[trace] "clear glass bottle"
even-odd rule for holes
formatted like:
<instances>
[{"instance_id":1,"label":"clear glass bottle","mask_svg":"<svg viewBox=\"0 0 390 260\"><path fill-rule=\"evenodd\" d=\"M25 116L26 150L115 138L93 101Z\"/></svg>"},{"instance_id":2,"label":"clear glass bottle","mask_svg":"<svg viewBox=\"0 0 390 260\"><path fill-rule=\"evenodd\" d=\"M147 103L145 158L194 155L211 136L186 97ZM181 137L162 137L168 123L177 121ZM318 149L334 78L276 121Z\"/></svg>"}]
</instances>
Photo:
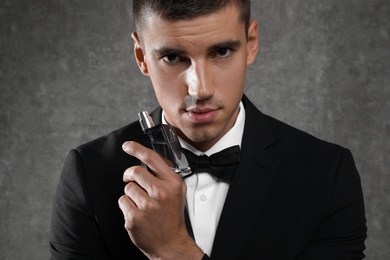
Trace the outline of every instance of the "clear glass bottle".
<instances>
[{"instance_id":1,"label":"clear glass bottle","mask_svg":"<svg viewBox=\"0 0 390 260\"><path fill-rule=\"evenodd\" d=\"M177 173L182 177L184 177L191 174L191 170L189 166L188 162L181 148L179 140L174 128L170 125L160 124L155 126L152 119L149 115L147 111L143 111L138 113L140 125L141 125L142 129L147 136L148 137L145 145L150 148L157 152L168 165Z\"/></svg>"}]
</instances>

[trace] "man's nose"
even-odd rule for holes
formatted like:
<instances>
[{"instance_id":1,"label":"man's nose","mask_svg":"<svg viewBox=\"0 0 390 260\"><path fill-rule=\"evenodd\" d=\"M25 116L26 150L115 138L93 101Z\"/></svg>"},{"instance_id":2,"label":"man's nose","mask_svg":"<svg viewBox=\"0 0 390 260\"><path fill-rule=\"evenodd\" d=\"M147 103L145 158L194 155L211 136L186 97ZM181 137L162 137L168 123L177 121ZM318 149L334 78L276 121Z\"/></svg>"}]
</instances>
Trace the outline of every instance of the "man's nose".
<instances>
[{"instance_id":1,"label":"man's nose","mask_svg":"<svg viewBox=\"0 0 390 260\"><path fill-rule=\"evenodd\" d=\"M207 62L199 62L197 63L193 63L188 69L186 76L186 81L188 88L188 94L193 97L198 98L196 99L202 100L206 99L210 97L214 94L214 87L213 76L211 70L207 66Z\"/></svg>"}]
</instances>

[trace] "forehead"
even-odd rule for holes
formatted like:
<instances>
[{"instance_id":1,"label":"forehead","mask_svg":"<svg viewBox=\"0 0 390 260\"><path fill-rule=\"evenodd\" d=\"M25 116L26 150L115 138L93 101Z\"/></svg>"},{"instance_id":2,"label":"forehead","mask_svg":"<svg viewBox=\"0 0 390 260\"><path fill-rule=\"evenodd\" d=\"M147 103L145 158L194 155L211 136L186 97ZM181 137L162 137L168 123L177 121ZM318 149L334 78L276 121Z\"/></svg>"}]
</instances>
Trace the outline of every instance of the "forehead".
<instances>
[{"instance_id":1,"label":"forehead","mask_svg":"<svg viewBox=\"0 0 390 260\"><path fill-rule=\"evenodd\" d=\"M242 37L246 37L245 30L245 24L240 18L239 9L234 5L230 5L225 8L221 9L214 13L193 18L177 20L165 20L156 14L152 13L145 17L143 29L140 33L145 47L150 46L156 47L168 45L179 45L173 47L180 47L180 45L192 45L197 46L220 41L233 40L242 40Z\"/></svg>"}]
</instances>

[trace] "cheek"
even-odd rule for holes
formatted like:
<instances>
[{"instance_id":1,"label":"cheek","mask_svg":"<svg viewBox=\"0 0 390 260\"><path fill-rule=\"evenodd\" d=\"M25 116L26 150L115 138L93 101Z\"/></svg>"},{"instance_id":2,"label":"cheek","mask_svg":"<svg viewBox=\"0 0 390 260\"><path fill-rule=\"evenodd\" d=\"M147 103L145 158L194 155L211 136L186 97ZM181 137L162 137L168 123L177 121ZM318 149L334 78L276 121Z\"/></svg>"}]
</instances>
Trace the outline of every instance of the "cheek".
<instances>
[{"instance_id":1,"label":"cheek","mask_svg":"<svg viewBox=\"0 0 390 260\"><path fill-rule=\"evenodd\" d=\"M183 82L182 78L178 76L178 72L171 70L166 70L159 66L155 65L149 67L149 75L156 95L159 100L162 99L166 100L169 99L174 99L182 95L183 89Z\"/></svg>"},{"instance_id":2,"label":"cheek","mask_svg":"<svg viewBox=\"0 0 390 260\"><path fill-rule=\"evenodd\" d=\"M220 81L222 86L224 90L225 95L230 96L234 96L238 94L239 93L241 94L243 90L245 85L246 71L246 65L240 64L240 59L239 61L235 63L227 69L226 69L220 73L224 76L219 77L221 81Z\"/></svg>"},{"instance_id":3,"label":"cheek","mask_svg":"<svg viewBox=\"0 0 390 260\"><path fill-rule=\"evenodd\" d=\"M176 74L175 78L170 76L166 74L153 77L155 76L150 75L155 94L158 101L160 105L166 112L170 114L174 113L176 114L178 109L180 109L183 105L183 101L188 92L185 86Z\"/></svg>"}]
</instances>

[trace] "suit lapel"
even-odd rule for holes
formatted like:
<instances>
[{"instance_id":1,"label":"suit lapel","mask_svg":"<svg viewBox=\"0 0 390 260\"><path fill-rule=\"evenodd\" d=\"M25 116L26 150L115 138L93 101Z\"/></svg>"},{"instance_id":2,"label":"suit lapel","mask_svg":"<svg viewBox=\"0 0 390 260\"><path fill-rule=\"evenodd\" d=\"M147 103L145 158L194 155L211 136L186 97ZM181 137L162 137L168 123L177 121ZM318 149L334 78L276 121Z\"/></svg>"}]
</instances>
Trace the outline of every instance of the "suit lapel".
<instances>
[{"instance_id":1,"label":"suit lapel","mask_svg":"<svg viewBox=\"0 0 390 260\"><path fill-rule=\"evenodd\" d=\"M241 161L231 182L229 190L221 216L217 230L211 255L213 259L237 259L244 246L248 236L260 212L263 202L267 195L274 173L278 166L279 161L268 154L265 148L274 143L274 138L264 117L245 96L243 100L246 110L246 119L242 147Z\"/></svg>"}]
</instances>

